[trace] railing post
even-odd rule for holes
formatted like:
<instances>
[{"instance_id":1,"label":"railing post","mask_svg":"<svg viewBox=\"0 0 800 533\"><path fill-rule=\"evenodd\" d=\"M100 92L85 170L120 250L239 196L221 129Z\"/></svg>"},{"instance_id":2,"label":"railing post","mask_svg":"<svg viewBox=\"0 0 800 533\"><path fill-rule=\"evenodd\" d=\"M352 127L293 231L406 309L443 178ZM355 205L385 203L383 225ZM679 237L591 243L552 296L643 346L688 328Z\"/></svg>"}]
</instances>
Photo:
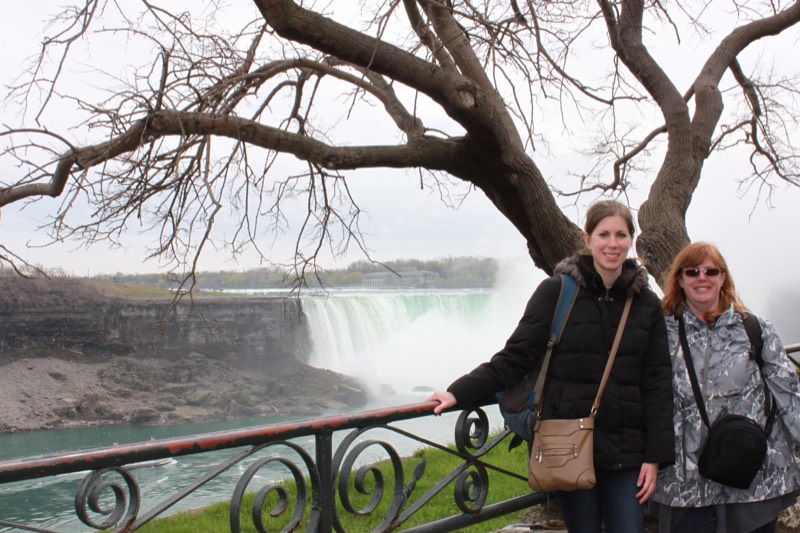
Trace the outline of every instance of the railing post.
<instances>
[{"instance_id":1,"label":"railing post","mask_svg":"<svg viewBox=\"0 0 800 533\"><path fill-rule=\"evenodd\" d=\"M321 533L331 533L333 530L333 522L335 510L335 488L333 483L332 460L333 451L332 438L332 432L324 430L315 435L316 461L319 474L320 484L320 493L319 497L320 515L319 527L318 531Z\"/></svg>"}]
</instances>

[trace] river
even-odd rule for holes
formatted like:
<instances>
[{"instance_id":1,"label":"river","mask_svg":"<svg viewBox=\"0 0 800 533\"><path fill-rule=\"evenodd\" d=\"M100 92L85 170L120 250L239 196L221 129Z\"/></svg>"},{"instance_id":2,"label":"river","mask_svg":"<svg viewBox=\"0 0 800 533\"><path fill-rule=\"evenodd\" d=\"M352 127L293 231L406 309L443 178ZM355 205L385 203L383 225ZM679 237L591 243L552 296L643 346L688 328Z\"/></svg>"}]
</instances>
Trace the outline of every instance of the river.
<instances>
[{"instance_id":1,"label":"river","mask_svg":"<svg viewBox=\"0 0 800 533\"><path fill-rule=\"evenodd\" d=\"M501 347L519 319L532 289L532 281L523 273L505 272L503 278L507 283L495 290L430 291L426 290L378 291L330 291L324 295L303 296L303 306L309 320L313 347L310 362L315 366L358 377L371 385L371 402L364 410L423 401L429 393L415 390L443 389L454 379L486 359ZM139 426L57 430L0 435L0 460L79 450L241 428L284 421L287 417L259 417L234 421L170 426ZM75 517L74 498L76 489L84 474L77 473L0 486L0 519L71 532L89 530ZM235 453L231 450L175 458L163 464L133 470L134 476L142 489L142 507L145 511ZM170 513L201 507L230 497L234 484L250 462L246 462L206 485L171 509ZM400 422L397 426L443 444L451 443L456 414ZM387 432L376 432L371 438L386 439L402 455L408 455L421 446L418 442ZM494 407L489 412L491 423L497 428L502 423ZM286 472L260 472L263 477L286 477ZM313 437L299 442L308 449L313 448Z\"/></svg>"},{"instance_id":2,"label":"river","mask_svg":"<svg viewBox=\"0 0 800 533\"><path fill-rule=\"evenodd\" d=\"M0 435L0 459L7 459L81 450L107 446L242 428L286 421L289 417L259 417L234 421L170 426L135 426L42 431ZM78 484L88 472L83 472L0 485L0 520L66 532L93 531L78 520L75 512L74 499ZM143 512L168 498L180 488L195 481L216 466L237 453L234 449L179 457L131 471L141 489ZM164 516L186 510L200 508L230 498L234 486L252 460L247 460L202 487L169 510ZM394 426L443 444L452 443L456 414L449 414L438 418L431 417L394 423ZM381 429L368 432L368 437L388 441L402 457L409 455L422 445L418 442ZM371 402L365 409L423 401L424 395L400 397L395 395L390 402ZM276 468L259 471L257 479L265 482L289 477L288 471ZM487 411L494 428L503 424L494 407ZM293 440L313 453L313 437ZM386 457L377 455L367 455L361 462L372 462ZM334 436L334 447L345 436L346 432Z\"/></svg>"}]
</instances>

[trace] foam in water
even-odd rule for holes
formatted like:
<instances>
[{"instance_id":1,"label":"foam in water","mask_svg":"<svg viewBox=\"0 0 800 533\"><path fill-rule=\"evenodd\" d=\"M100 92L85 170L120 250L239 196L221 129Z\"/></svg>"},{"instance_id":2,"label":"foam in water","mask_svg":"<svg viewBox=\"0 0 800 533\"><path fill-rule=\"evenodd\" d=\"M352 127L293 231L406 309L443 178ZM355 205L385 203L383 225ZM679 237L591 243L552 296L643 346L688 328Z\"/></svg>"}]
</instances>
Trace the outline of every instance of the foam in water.
<instances>
[{"instance_id":1,"label":"foam in water","mask_svg":"<svg viewBox=\"0 0 800 533\"><path fill-rule=\"evenodd\" d=\"M451 381L489 358L502 347L519 320L535 285L545 276L529 262L517 262L504 263L497 278L502 282L494 290L379 290L333 291L324 297L303 296L303 306L309 322L313 347L310 361L312 365L360 378L374 394L385 394L388 388L400 394L418 393L426 395L432 390L444 389Z\"/></svg>"}]
</instances>

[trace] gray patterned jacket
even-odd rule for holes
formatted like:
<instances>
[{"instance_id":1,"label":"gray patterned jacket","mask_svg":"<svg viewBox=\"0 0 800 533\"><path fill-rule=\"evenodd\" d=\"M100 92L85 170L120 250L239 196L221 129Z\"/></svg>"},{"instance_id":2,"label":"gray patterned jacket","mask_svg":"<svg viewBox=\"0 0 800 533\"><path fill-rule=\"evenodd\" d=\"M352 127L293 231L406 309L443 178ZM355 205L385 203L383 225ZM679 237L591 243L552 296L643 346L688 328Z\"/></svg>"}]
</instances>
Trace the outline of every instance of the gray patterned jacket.
<instances>
[{"instance_id":1,"label":"gray patterned jacket","mask_svg":"<svg viewBox=\"0 0 800 533\"><path fill-rule=\"evenodd\" d=\"M725 486L699 476L696 463L708 430L701 419L693 394L678 336L678 321L673 317L666 317L673 368L674 411L676 458L675 464L660 471L653 501L676 507L705 506L723 503L758 501L773 498L800 489L800 472L794 460L800 441L800 390L797 375L772 324L761 319L764 343L763 354L765 375L778 407L777 416L768 440L768 452L765 463L749 489L742 490ZM687 338L710 421L726 413L745 415L756 420L763 426L766 420L763 383L755 362L750 360L748 353L750 344L740 315L732 309L720 317L714 326L709 326L684 306L684 316Z\"/></svg>"}]
</instances>

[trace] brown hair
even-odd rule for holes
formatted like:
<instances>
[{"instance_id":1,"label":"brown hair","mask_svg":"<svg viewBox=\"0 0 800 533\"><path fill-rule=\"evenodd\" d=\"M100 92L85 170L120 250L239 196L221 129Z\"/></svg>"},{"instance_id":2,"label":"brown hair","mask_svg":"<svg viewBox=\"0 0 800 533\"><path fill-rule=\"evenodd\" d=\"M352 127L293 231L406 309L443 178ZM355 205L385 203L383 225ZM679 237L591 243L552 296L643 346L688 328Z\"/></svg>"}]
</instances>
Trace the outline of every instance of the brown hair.
<instances>
[{"instance_id":1,"label":"brown hair","mask_svg":"<svg viewBox=\"0 0 800 533\"><path fill-rule=\"evenodd\" d=\"M603 219L612 216L619 216L624 219L632 237L635 232L633 217L631 211L626 205L614 200L602 200L591 205L587 212L584 231L590 236L596 227Z\"/></svg>"},{"instance_id":2,"label":"brown hair","mask_svg":"<svg viewBox=\"0 0 800 533\"><path fill-rule=\"evenodd\" d=\"M707 313L703 319L710 323L716 321L732 304L736 311L744 316L748 315L748 310L740 300L736 292L734 282L724 258L719 250L715 245L704 242L696 242L688 245L681 250L675 258L670 269L667 274L662 305L665 315L679 317L682 313L682 305L685 301L685 292L678 282L683 273L683 269L693 267L700 264L708 258L726 275L721 287L718 308Z\"/></svg>"}]
</instances>

